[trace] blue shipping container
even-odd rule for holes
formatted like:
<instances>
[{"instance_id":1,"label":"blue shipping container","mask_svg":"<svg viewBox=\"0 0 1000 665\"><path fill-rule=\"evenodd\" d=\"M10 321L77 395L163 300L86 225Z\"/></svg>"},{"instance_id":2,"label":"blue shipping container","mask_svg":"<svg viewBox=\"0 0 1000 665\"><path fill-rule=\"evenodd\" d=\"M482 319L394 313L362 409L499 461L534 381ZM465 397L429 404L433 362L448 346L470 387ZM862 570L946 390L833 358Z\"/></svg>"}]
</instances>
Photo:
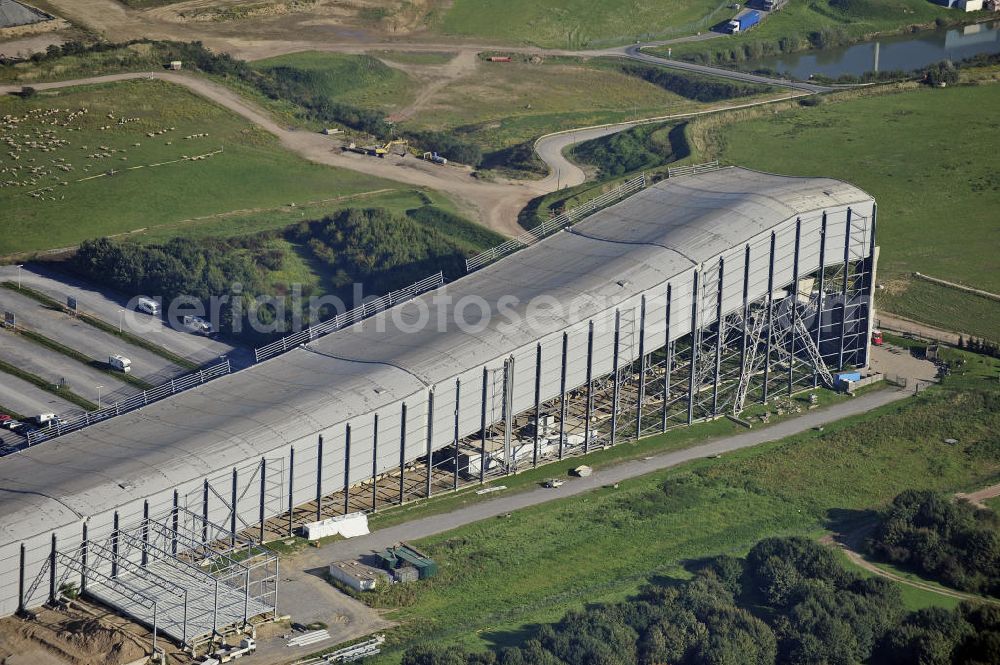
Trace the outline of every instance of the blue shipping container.
<instances>
[{"instance_id":1,"label":"blue shipping container","mask_svg":"<svg viewBox=\"0 0 1000 665\"><path fill-rule=\"evenodd\" d=\"M737 18L739 23L741 32L746 30L758 24L762 17L759 11L753 10Z\"/></svg>"}]
</instances>

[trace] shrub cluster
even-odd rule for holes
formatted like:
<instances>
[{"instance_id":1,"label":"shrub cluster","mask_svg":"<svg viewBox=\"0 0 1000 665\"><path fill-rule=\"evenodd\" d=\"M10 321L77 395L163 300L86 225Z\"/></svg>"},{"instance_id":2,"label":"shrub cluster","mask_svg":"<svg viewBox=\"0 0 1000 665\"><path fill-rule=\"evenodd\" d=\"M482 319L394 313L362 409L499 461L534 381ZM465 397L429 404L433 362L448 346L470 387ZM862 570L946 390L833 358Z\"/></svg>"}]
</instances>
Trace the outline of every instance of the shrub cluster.
<instances>
[{"instance_id":1,"label":"shrub cluster","mask_svg":"<svg viewBox=\"0 0 1000 665\"><path fill-rule=\"evenodd\" d=\"M995 662L1000 655L1000 608L964 605L953 611L934 609L905 615L898 589L885 579L863 577L842 567L831 549L801 537L765 539L754 546L745 559L723 556L696 563L693 579L668 586L652 585L625 602L590 606L586 610L568 612L558 624L542 626L521 646L504 648L496 652L471 652L461 647L420 646L407 651L403 665L659 665L720 665L734 663L750 665L841 663L954 663L960 665Z\"/></svg>"},{"instance_id":2,"label":"shrub cluster","mask_svg":"<svg viewBox=\"0 0 1000 665\"><path fill-rule=\"evenodd\" d=\"M971 592L1000 595L1000 521L992 511L979 509L967 502L955 502L948 496L928 491L911 490L900 494L882 515L878 527L869 542L869 550L876 557L911 569L923 575L938 579L946 585Z\"/></svg>"}]
</instances>

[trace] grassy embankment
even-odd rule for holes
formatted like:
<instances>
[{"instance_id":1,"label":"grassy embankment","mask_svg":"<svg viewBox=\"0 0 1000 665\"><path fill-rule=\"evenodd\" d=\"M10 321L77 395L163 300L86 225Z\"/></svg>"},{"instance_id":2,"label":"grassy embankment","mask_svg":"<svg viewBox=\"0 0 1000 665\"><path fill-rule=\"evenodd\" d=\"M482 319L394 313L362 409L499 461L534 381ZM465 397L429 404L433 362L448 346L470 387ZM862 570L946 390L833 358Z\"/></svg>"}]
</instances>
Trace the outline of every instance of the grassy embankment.
<instances>
[{"instance_id":1,"label":"grassy embankment","mask_svg":"<svg viewBox=\"0 0 1000 665\"><path fill-rule=\"evenodd\" d=\"M798 534L814 536L868 518L869 510L880 507L903 489L916 487L955 491L995 482L1000 471L1000 452L997 375L1000 363L967 354L965 374L953 374L944 387L816 431L643 477L575 498L556 501L419 541L417 545L440 562L440 575L435 579L398 590L376 599L387 606L403 605L388 615L403 624L390 632L390 649L376 663L398 663L402 647L428 640L477 646L512 644L526 637L532 624L554 620L568 609L588 603L623 598L652 577L686 577L685 561L721 553L740 554L764 536ZM951 603L934 595L908 594L910 607ZM961 442L955 446L941 443L952 436Z\"/></svg>"}]
</instances>

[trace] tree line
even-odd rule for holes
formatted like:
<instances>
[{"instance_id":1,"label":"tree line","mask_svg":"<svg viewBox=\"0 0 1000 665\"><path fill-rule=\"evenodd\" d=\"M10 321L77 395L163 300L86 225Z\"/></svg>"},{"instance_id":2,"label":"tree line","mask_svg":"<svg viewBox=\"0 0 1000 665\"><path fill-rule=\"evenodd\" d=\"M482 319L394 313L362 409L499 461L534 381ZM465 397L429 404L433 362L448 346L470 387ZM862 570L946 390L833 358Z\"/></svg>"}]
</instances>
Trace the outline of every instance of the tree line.
<instances>
[{"instance_id":1,"label":"tree line","mask_svg":"<svg viewBox=\"0 0 1000 665\"><path fill-rule=\"evenodd\" d=\"M966 501L956 501L947 495L926 491L911 490L900 494L880 516L879 524L868 542L868 550L874 557L909 569L960 590L1000 597L1000 521L993 511L979 508Z\"/></svg>"},{"instance_id":2,"label":"tree line","mask_svg":"<svg viewBox=\"0 0 1000 665\"><path fill-rule=\"evenodd\" d=\"M573 155L580 161L598 166L602 177L614 177L644 169L650 169L685 158L690 153L684 134L685 123L677 123L672 125L645 125L581 143L572 148Z\"/></svg>"},{"instance_id":3,"label":"tree line","mask_svg":"<svg viewBox=\"0 0 1000 665\"><path fill-rule=\"evenodd\" d=\"M287 254L280 239L305 248L331 273L327 293L338 297L347 306L354 306L354 283L363 284L364 296L379 296L408 285L441 270L452 278L465 272L464 258L503 239L493 233L476 227L460 217L430 206L421 206L401 215L381 208L347 209L314 221L305 221L286 229L230 238L176 238L164 243L143 244L133 241L101 238L84 241L65 266L88 281L115 289L131 297L138 295L161 297L165 305L182 297L200 303L205 312L211 312L211 298L225 295L242 303L241 308L221 307L217 324L221 332L257 344L269 336L256 331L250 320L275 327L275 332L286 332L294 314L288 307L258 306L257 298L285 298L289 285L274 283L273 273L283 268ZM303 285L301 295L305 298L313 294L311 285ZM321 318L331 315L331 311L314 313Z\"/></svg>"},{"instance_id":4,"label":"tree line","mask_svg":"<svg viewBox=\"0 0 1000 665\"><path fill-rule=\"evenodd\" d=\"M478 652L457 646L416 646L405 653L402 665L775 665L821 665L871 663L890 665L976 665L1000 662L1000 607L964 603L954 611L934 607L907 614L898 588L881 577L864 577L843 567L830 548L800 537L762 539L744 558L720 556L694 563L691 580L648 585L636 596L623 602L594 605L567 613L558 623L540 627L520 646Z\"/></svg>"},{"instance_id":5,"label":"tree line","mask_svg":"<svg viewBox=\"0 0 1000 665\"><path fill-rule=\"evenodd\" d=\"M639 77L666 90L673 92L686 98L702 102L712 102L764 93L773 90L770 86L673 71L659 67L636 63L625 63L620 65L621 71L627 75Z\"/></svg>"}]
</instances>

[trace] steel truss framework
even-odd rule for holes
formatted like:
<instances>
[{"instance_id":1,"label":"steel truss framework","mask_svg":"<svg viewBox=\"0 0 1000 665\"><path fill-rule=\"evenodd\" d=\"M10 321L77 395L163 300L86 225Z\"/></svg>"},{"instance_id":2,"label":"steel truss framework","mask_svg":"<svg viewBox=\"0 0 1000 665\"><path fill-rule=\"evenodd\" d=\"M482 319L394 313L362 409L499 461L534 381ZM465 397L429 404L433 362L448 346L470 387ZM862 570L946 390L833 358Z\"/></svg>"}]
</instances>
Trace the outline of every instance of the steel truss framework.
<instances>
[{"instance_id":1,"label":"steel truss framework","mask_svg":"<svg viewBox=\"0 0 1000 665\"><path fill-rule=\"evenodd\" d=\"M774 241L771 237L772 274L768 276L768 294L751 301L747 296L749 275L743 274L744 302L739 309L724 314L718 297L730 276L721 260L696 272L691 333L674 340L647 340L645 334L646 300L630 317L619 311L614 318L612 372L594 376L595 332L592 322L585 341L563 334L561 344L545 349L539 343L535 368L516 368L512 359L499 368L483 370L481 428L474 436L459 437L460 396L470 394L468 385L435 386L435 392L455 390L454 443L410 462L402 457L395 472L374 473L363 479L350 477L334 494L318 490L314 503L293 507L290 489L284 513L254 528L264 538L284 537L305 523L349 512L369 512L480 484L549 462L705 420L742 413L749 405L771 403L834 381L831 370L867 365L875 233L868 235L869 218L852 213L842 247L826 247L826 220L823 216L818 267L812 271L796 271L790 284L773 284ZM526 411L509 413L511 387L516 371L535 371L535 405ZM587 379L583 387L567 388L566 359L574 344L586 345ZM558 377L559 395L547 401L540 400L542 381ZM380 440L377 416L374 425L375 447L406 448L405 431L397 442ZM795 254L799 253L799 222L796 228ZM293 451L287 472L292 476L295 464ZM832 252L837 252L837 266L830 267ZM349 458L350 425L345 432ZM486 395L503 395L502 400L486 399ZM673 302L668 284L667 303ZM619 357L638 359L620 363Z\"/></svg>"},{"instance_id":2,"label":"steel truss framework","mask_svg":"<svg viewBox=\"0 0 1000 665\"><path fill-rule=\"evenodd\" d=\"M115 609L152 630L154 651L158 636L165 635L187 648L247 627L254 618L274 619L277 611L278 556L252 539L204 519L201 515L179 505L176 491L173 508L157 517L148 516L148 504L143 519L128 528L121 526L116 512L112 533L103 539L90 539L84 523L81 544L73 550L61 551L54 533L48 557L30 585L24 586L24 545L21 549L20 612L43 583L48 583L48 603L56 603L65 588L75 587L81 593Z\"/></svg>"}]
</instances>

